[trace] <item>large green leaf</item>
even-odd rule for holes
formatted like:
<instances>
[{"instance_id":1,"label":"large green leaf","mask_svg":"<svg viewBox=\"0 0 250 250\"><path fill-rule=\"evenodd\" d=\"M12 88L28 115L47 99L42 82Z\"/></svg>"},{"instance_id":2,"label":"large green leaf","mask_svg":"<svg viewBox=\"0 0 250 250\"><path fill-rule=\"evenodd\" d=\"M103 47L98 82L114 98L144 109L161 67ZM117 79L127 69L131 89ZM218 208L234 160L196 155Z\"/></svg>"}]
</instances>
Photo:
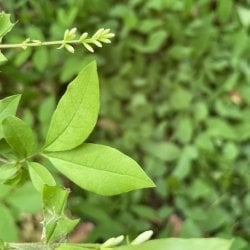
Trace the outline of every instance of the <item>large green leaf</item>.
<instances>
[{"instance_id":1,"label":"large green leaf","mask_svg":"<svg viewBox=\"0 0 250 250\"><path fill-rule=\"evenodd\" d=\"M34 152L36 145L36 140L31 128L23 121L22 120L18 118L13 116L8 116L10 117L5 118L2 123L4 135L4 137L8 143L13 149L20 157L26 157L30 155Z\"/></svg>"},{"instance_id":2,"label":"large green leaf","mask_svg":"<svg viewBox=\"0 0 250 250\"><path fill-rule=\"evenodd\" d=\"M56 184L56 183L53 177L50 173L45 167L38 163L34 162L29 162L28 164L30 177L33 184L36 189L40 192L44 191L43 190L44 185L46 184L50 186L55 186Z\"/></svg>"},{"instance_id":3,"label":"large green leaf","mask_svg":"<svg viewBox=\"0 0 250 250\"><path fill-rule=\"evenodd\" d=\"M63 189L59 187L55 186L49 186L45 185L43 191L44 216L43 224L44 228L43 237L46 243L60 240L64 239L71 230L75 227L79 220L72 220L68 218L64 215L64 209L68 198L69 190Z\"/></svg>"},{"instance_id":4,"label":"large green leaf","mask_svg":"<svg viewBox=\"0 0 250 250\"><path fill-rule=\"evenodd\" d=\"M3 138L2 126L1 124L2 120L9 116L17 114L16 113L16 112L21 96L22 95L18 95L20 94L16 95L10 96L1 100L0 101L0 139Z\"/></svg>"},{"instance_id":5,"label":"large green leaf","mask_svg":"<svg viewBox=\"0 0 250 250\"><path fill-rule=\"evenodd\" d=\"M96 123L99 109L99 92L98 79L96 67L96 62L94 61L84 67L77 77L70 83L65 93L59 102L57 108L53 114L46 140L45 146L47 151L60 151L72 149L81 144L89 135L92 131Z\"/></svg>"},{"instance_id":6,"label":"large green leaf","mask_svg":"<svg viewBox=\"0 0 250 250\"><path fill-rule=\"evenodd\" d=\"M7 34L11 30L14 25L11 21L10 18L10 14L7 14L3 12L1 12L0 15L0 42L2 38L2 37Z\"/></svg>"},{"instance_id":7,"label":"large green leaf","mask_svg":"<svg viewBox=\"0 0 250 250\"><path fill-rule=\"evenodd\" d=\"M141 188L154 187L154 184L135 161L124 154L113 148L107 146L94 144L84 144L79 147L67 152L56 152L46 153L46 155L57 169L75 183L81 187L90 191L103 195L113 195Z\"/></svg>"},{"instance_id":8,"label":"large green leaf","mask_svg":"<svg viewBox=\"0 0 250 250\"><path fill-rule=\"evenodd\" d=\"M205 239L184 239L171 238L167 239L164 239L148 241L148 242L138 245L122 246L114 249L121 250L174 250L203 250L201 249L208 250L229 250L232 243L232 241L231 240L227 240L215 238Z\"/></svg>"}]
</instances>

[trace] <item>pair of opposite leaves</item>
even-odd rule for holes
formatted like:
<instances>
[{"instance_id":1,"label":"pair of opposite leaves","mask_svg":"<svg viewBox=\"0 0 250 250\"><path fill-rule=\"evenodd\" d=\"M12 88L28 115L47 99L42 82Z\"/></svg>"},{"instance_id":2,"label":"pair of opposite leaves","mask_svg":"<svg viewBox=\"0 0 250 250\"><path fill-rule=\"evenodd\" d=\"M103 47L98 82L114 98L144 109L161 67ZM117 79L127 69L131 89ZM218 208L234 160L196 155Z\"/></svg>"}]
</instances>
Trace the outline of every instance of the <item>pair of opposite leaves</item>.
<instances>
[{"instance_id":1,"label":"pair of opposite leaves","mask_svg":"<svg viewBox=\"0 0 250 250\"><path fill-rule=\"evenodd\" d=\"M96 66L96 62L93 61L82 69L76 78L69 84L65 93L60 100L54 113L51 120L44 147L41 151L43 156L49 159L55 168L72 181L84 189L103 195L113 195L141 188L152 187L155 185L137 163L129 157L115 149L107 146L88 143L83 143L92 131L96 123L99 109L99 84ZM18 118L12 117L8 117L3 122L3 128L6 141L10 144L15 151L21 151L22 156L27 157L34 153L34 141L31 129L18 128L16 122ZM28 165L39 174L43 175L43 167L33 163Z\"/></svg>"}]
</instances>

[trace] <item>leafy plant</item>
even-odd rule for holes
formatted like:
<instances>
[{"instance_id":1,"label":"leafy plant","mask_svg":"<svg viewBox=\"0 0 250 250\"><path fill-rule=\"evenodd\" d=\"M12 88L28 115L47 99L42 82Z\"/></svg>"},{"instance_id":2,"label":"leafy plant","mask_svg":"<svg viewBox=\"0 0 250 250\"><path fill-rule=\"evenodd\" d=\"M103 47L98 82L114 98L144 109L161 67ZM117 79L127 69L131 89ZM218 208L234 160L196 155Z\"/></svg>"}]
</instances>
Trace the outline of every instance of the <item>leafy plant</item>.
<instances>
[{"instance_id":1,"label":"leafy plant","mask_svg":"<svg viewBox=\"0 0 250 250\"><path fill-rule=\"evenodd\" d=\"M42 243L2 243L1 249L106 249L115 248L123 240L124 236L114 237L101 244L74 244L64 243L66 235L77 225L78 220L72 220L65 215L64 211L69 191L57 186L53 177L46 167L41 164L43 158L48 159L56 169L80 187L102 195L114 195L141 188L154 187L154 184L135 161L117 150L107 146L84 142L92 131L96 123L99 109L99 94L98 79L95 60L82 69L76 78L69 84L65 93L61 98L51 119L45 142L40 146L34 133L29 125L15 115L20 98L20 95L11 96L0 100L0 118L2 151L0 161L1 180L3 184L15 186L20 185L30 178L35 188L42 194L44 208ZM181 240L172 239L152 241L144 244L152 235L152 231L146 231L127 245L116 249L174 249L185 248L199 249L203 246L212 249L228 250L231 244L231 240L213 239L203 239ZM82 43L89 51L93 51L88 43L93 43L99 47L101 42L109 42L105 39L111 38L109 30L101 29L88 41L85 33L75 42L74 37L75 29L65 31L64 40L60 41L61 47L65 47L70 52L75 52L70 43ZM7 45L1 44L0 48L11 48L20 47L24 49L28 47L58 44L45 42L25 40L22 44ZM9 15L2 12L0 22L1 37L11 30L13 25L9 19ZM1 59L6 60L2 54Z\"/></svg>"}]
</instances>

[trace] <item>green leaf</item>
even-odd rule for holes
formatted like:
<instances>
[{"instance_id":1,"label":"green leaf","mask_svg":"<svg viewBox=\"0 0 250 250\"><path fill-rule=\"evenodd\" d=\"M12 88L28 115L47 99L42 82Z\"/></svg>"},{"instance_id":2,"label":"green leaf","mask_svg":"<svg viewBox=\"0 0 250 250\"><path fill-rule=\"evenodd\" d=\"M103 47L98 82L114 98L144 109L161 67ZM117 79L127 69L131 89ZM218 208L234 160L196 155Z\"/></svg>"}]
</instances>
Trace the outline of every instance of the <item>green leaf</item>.
<instances>
[{"instance_id":1,"label":"green leaf","mask_svg":"<svg viewBox=\"0 0 250 250\"><path fill-rule=\"evenodd\" d=\"M43 191L44 216L44 220L43 222L44 228L43 237L46 243L61 240L66 237L67 234L75 227L79 220L72 220L68 218L64 215L64 210L68 196L69 190L65 189L55 186L49 186L45 185Z\"/></svg>"},{"instance_id":2,"label":"green leaf","mask_svg":"<svg viewBox=\"0 0 250 250\"><path fill-rule=\"evenodd\" d=\"M227 240L215 238L205 239L184 239L170 238L168 239L152 240L142 244L138 245L122 246L114 249L119 250L137 250L141 249L146 250L200 250L202 249L209 250L229 250L232 243L232 241L231 240Z\"/></svg>"},{"instance_id":3,"label":"green leaf","mask_svg":"<svg viewBox=\"0 0 250 250\"><path fill-rule=\"evenodd\" d=\"M15 226L15 221L13 216L8 208L1 204L0 205L0 238L5 241L17 241L18 239L18 232L16 224Z\"/></svg>"},{"instance_id":4,"label":"green leaf","mask_svg":"<svg viewBox=\"0 0 250 250\"><path fill-rule=\"evenodd\" d=\"M55 96L52 95L52 96L47 97L40 106L38 112L38 117L41 127L41 132L44 137L46 136L49 127L49 123L51 119L53 112L55 109L56 104L55 100Z\"/></svg>"},{"instance_id":5,"label":"green leaf","mask_svg":"<svg viewBox=\"0 0 250 250\"><path fill-rule=\"evenodd\" d=\"M233 5L233 1L231 0L222 0L218 1L217 13L219 18L222 22L226 22L229 19L232 12L234 6Z\"/></svg>"},{"instance_id":6,"label":"green leaf","mask_svg":"<svg viewBox=\"0 0 250 250\"><path fill-rule=\"evenodd\" d=\"M33 184L36 189L40 192L44 191L43 190L44 185L46 184L50 186L55 186L56 184L56 183L53 177L50 173L45 167L38 163L34 162L29 162L28 164L30 177Z\"/></svg>"},{"instance_id":7,"label":"green leaf","mask_svg":"<svg viewBox=\"0 0 250 250\"><path fill-rule=\"evenodd\" d=\"M14 25L15 24L10 21L10 14L7 14L3 12L1 12L0 15L0 42L2 38L2 37L8 33L9 32L10 32Z\"/></svg>"},{"instance_id":8,"label":"green leaf","mask_svg":"<svg viewBox=\"0 0 250 250\"><path fill-rule=\"evenodd\" d=\"M7 61L7 59L1 52L0 50L0 63L6 61Z\"/></svg>"},{"instance_id":9,"label":"green leaf","mask_svg":"<svg viewBox=\"0 0 250 250\"><path fill-rule=\"evenodd\" d=\"M41 211L42 207L42 201L41 196L34 188L31 182L26 180L25 184L18 188L14 189L11 187L4 185L0 185L1 191L4 188L8 187L9 189L9 194L5 196L5 201L13 208L20 213L37 213Z\"/></svg>"},{"instance_id":10,"label":"green leaf","mask_svg":"<svg viewBox=\"0 0 250 250\"><path fill-rule=\"evenodd\" d=\"M248 27L250 26L250 12L249 8L239 7L238 6L237 10L239 17L240 20L243 26Z\"/></svg>"},{"instance_id":11,"label":"green leaf","mask_svg":"<svg viewBox=\"0 0 250 250\"><path fill-rule=\"evenodd\" d=\"M84 189L103 195L113 195L141 188L154 187L154 184L135 161L117 150L108 146L92 144L84 144L81 146L68 152L52 152L45 155L57 169L72 181Z\"/></svg>"},{"instance_id":12,"label":"green leaf","mask_svg":"<svg viewBox=\"0 0 250 250\"><path fill-rule=\"evenodd\" d=\"M98 79L96 67L96 62L94 61L84 67L77 77L70 83L65 93L61 99L53 115L47 136L45 146L47 151L60 151L72 149L81 144L89 135L92 131L96 123L99 109L99 94Z\"/></svg>"},{"instance_id":13,"label":"green leaf","mask_svg":"<svg viewBox=\"0 0 250 250\"><path fill-rule=\"evenodd\" d=\"M149 154L151 154L157 158L164 161L172 161L176 159L180 156L180 150L175 144L167 142L159 142L157 143L148 143L144 145L144 147L145 151Z\"/></svg>"},{"instance_id":14,"label":"green leaf","mask_svg":"<svg viewBox=\"0 0 250 250\"><path fill-rule=\"evenodd\" d=\"M175 89L173 94L171 96L170 100L170 104L174 111L175 110L184 110L188 108L189 108L190 103L192 99L192 97L191 92L190 92L183 88L178 88L176 89Z\"/></svg>"},{"instance_id":15,"label":"green leaf","mask_svg":"<svg viewBox=\"0 0 250 250\"><path fill-rule=\"evenodd\" d=\"M142 43L138 43L138 41L132 41L130 46L139 52L144 53L154 53L158 51L164 44L166 41L168 37L168 32L167 34L166 30L157 30L159 31L151 32L147 42L146 44Z\"/></svg>"},{"instance_id":16,"label":"green leaf","mask_svg":"<svg viewBox=\"0 0 250 250\"><path fill-rule=\"evenodd\" d=\"M0 166L0 181L8 179L14 176L15 175L17 171L16 164L12 164L6 163L8 164L4 164Z\"/></svg>"},{"instance_id":17,"label":"green leaf","mask_svg":"<svg viewBox=\"0 0 250 250\"><path fill-rule=\"evenodd\" d=\"M49 57L47 48L42 47L42 48L37 49L34 53L33 58L32 56L32 61L34 64L36 68L39 72L44 72L44 71L47 66L49 62Z\"/></svg>"},{"instance_id":18,"label":"green leaf","mask_svg":"<svg viewBox=\"0 0 250 250\"><path fill-rule=\"evenodd\" d=\"M30 155L34 152L36 146L36 142L35 137L30 127L24 122L20 119L16 117L12 116L8 116L10 117L5 118L2 123L4 135L4 137L8 143L13 149L20 157L26 157Z\"/></svg>"},{"instance_id":19,"label":"green leaf","mask_svg":"<svg viewBox=\"0 0 250 250\"><path fill-rule=\"evenodd\" d=\"M10 96L1 100L0 101L0 139L3 138L2 126L1 124L3 119L4 119L9 116L15 115L16 113L17 108L21 97L21 95L12 95L14 96Z\"/></svg>"}]
</instances>

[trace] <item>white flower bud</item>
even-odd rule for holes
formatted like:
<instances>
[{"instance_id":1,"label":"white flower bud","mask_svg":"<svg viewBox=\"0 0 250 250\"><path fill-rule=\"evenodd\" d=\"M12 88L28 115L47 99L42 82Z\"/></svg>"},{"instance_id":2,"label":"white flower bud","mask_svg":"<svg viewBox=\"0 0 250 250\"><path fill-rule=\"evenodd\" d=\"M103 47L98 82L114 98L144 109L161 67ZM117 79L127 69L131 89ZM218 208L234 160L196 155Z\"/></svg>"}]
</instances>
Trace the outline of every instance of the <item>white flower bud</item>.
<instances>
[{"instance_id":1,"label":"white flower bud","mask_svg":"<svg viewBox=\"0 0 250 250\"><path fill-rule=\"evenodd\" d=\"M93 36L93 38L97 38L103 33L104 29L105 28L102 28L98 30L97 31Z\"/></svg>"},{"instance_id":2,"label":"white flower bud","mask_svg":"<svg viewBox=\"0 0 250 250\"><path fill-rule=\"evenodd\" d=\"M105 38L112 38L116 35L113 33L109 33L105 35Z\"/></svg>"},{"instance_id":3,"label":"white flower bud","mask_svg":"<svg viewBox=\"0 0 250 250\"><path fill-rule=\"evenodd\" d=\"M82 34L80 38L80 41L83 41L87 38L88 34L87 32L86 32Z\"/></svg>"},{"instance_id":4,"label":"white flower bud","mask_svg":"<svg viewBox=\"0 0 250 250\"><path fill-rule=\"evenodd\" d=\"M70 53L74 53L74 47L68 44L64 44L66 45L64 46Z\"/></svg>"},{"instance_id":5,"label":"white flower bud","mask_svg":"<svg viewBox=\"0 0 250 250\"><path fill-rule=\"evenodd\" d=\"M147 230L149 231L146 231L137 236L131 243L131 245L138 245L148 240L152 237L153 233L153 231L151 230Z\"/></svg>"},{"instance_id":6,"label":"white flower bud","mask_svg":"<svg viewBox=\"0 0 250 250\"><path fill-rule=\"evenodd\" d=\"M102 35L108 34L110 31L110 29L104 29L104 32L103 30Z\"/></svg>"},{"instance_id":7,"label":"white flower bud","mask_svg":"<svg viewBox=\"0 0 250 250\"><path fill-rule=\"evenodd\" d=\"M110 40L105 38L98 39L102 42L105 43L111 43L111 41Z\"/></svg>"},{"instance_id":8,"label":"white flower bud","mask_svg":"<svg viewBox=\"0 0 250 250\"><path fill-rule=\"evenodd\" d=\"M71 36L76 34L77 28L76 27L72 28L69 32L70 37Z\"/></svg>"},{"instance_id":9,"label":"white flower bud","mask_svg":"<svg viewBox=\"0 0 250 250\"><path fill-rule=\"evenodd\" d=\"M99 41L95 40L92 42L98 47L102 47L102 45Z\"/></svg>"},{"instance_id":10,"label":"white flower bud","mask_svg":"<svg viewBox=\"0 0 250 250\"><path fill-rule=\"evenodd\" d=\"M93 53L94 51L94 50L89 44L85 43L83 43L83 44L87 50Z\"/></svg>"},{"instance_id":11,"label":"white flower bud","mask_svg":"<svg viewBox=\"0 0 250 250\"><path fill-rule=\"evenodd\" d=\"M116 246L121 243L124 239L124 237L125 236L121 235L117 237L113 237L105 241L102 245L103 248L106 248Z\"/></svg>"}]
</instances>

